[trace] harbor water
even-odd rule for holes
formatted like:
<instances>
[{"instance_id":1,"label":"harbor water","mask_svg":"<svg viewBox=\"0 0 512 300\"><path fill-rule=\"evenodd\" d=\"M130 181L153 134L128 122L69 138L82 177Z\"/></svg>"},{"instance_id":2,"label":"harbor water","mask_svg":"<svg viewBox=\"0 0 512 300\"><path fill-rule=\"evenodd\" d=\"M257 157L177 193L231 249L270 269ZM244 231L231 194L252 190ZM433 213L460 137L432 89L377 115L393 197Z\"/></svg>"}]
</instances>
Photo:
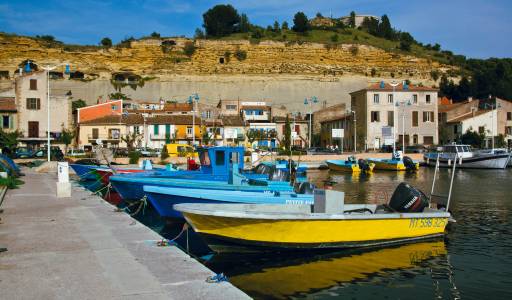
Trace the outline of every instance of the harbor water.
<instances>
[{"instance_id":1,"label":"harbor water","mask_svg":"<svg viewBox=\"0 0 512 300\"><path fill-rule=\"evenodd\" d=\"M317 253L276 253L269 255L213 254L197 235L190 230L182 232L183 224L168 224L148 207L134 216L166 238L177 242L177 246L188 252L216 273L224 273L231 283L255 299L294 299L298 298L321 299L481 299L512 299L512 187L512 169L502 170L456 170L450 209L457 222L451 226L445 238L390 247ZM420 168L419 172L415 173L377 171L370 175L356 175L320 170L308 171L308 179L321 188L328 182L333 185L333 189L345 191L345 203L387 203L397 185L405 181L429 194L434 173L433 168ZM440 195L448 192L451 170L440 169L435 192Z\"/></svg>"},{"instance_id":2,"label":"harbor water","mask_svg":"<svg viewBox=\"0 0 512 300\"><path fill-rule=\"evenodd\" d=\"M233 284L254 298L263 299L311 298L322 299L502 299L512 299L512 169L502 170L457 170L454 182L451 209L456 221L444 239L383 248L315 254L298 254L282 253L264 256L215 255L205 264L216 272L224 272ZM326 180L334 182L334 189L344 191L346 203L387 203L394 189L400 182L405 181L429 194L434 173L433 168L421 168L418 173L376 172L369 176L323 171L314 171L307 173L311 180L321 187ZM441 169L438 177L436 193L447 193L451 170Z\"/></svg>"}]
</instances>

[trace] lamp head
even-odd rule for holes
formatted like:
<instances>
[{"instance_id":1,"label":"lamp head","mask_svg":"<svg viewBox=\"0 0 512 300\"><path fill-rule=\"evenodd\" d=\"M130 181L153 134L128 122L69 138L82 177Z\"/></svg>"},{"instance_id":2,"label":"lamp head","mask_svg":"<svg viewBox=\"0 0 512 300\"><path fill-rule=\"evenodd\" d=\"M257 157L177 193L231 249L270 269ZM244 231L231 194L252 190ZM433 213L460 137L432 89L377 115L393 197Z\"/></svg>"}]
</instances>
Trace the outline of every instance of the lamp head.
<instances>
[{"instance_id":1,"label":"lamp head","mask_svg":"<svg viewBox=\"0 0 512 300\"><path fill-rule=\"evenodd\" d=\"M318 98L315 96L312 97L312 102L315 103L319 102L318 101Z\"/></svg>"},{"instance_id":2,"label":"lamp head","mask_svg":"<svg viewBox=\"0 0 512 300\"><path fill-rule=\"evenodd\" d=\"M307 105L308 103L308 101L306 97L304 100L304 105Z\"/></svg>"}]
</instances>

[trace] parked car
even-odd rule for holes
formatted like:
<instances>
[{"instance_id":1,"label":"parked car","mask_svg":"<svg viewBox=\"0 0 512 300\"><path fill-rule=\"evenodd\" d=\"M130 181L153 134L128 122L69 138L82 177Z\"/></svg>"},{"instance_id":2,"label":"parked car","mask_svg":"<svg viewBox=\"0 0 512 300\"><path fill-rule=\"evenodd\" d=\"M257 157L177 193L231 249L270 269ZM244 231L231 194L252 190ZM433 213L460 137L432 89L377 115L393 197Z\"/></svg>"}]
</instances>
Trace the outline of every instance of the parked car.
<instances>
[{"instance_id":1,"label":"parked car","mask_svg":"<svg viewBox=\"0 0 512 300\"><path fill-rule=\"evenodd\" d=\"M66 156L75 157L80 157L85 156L87 155L85 151L82 149L69 149L67 152Z\"/></svg>"},{"instance_id":2,"label":"parked car","mask_svg":"<svg viewBox=\"0 0 512 300\"><path fill-rule=\"evenodd\" d=\"M29 158L33 156L33 152L30 148L26 147L18 147L16 149L14 157L17 158Z\"/></svg>"},{"instance_id":3,"label":"parked car","mask_svg":"<svg viewBox=\"0 0 512 300\"><path fill-rule=\"evenodd\" d=\"M341 153L339 149L338 150L334 150L326 148L316 147L311 147L306 150L307 155L330 155L339 154Z\"/></svg>"},{"instance_id":4,"label":"parked car","mask_svg":"<svg viewBox=\"0 0 512 300\"><path fill-rule=\"evenodd\" d=\"M52 145L50 152L50 154L51 160L55 160L60 161L64 159L64 155L60 148L59 147L55 147L55 149ZM45 148L37 150L33 153L32 158L47 158L47 149Z\"/></svg>"},{"instance_id":5,"label":"parked car","mask_svg":"<svg viewBox=\"0 0 512 300\"><path fill-rule=\"evenodd\" d=\"M413 145L411 146L406 146L405 148L405 152L408 153L424 153L428 152L428 148L422 145Z\"/></svg>"}]
</instances>

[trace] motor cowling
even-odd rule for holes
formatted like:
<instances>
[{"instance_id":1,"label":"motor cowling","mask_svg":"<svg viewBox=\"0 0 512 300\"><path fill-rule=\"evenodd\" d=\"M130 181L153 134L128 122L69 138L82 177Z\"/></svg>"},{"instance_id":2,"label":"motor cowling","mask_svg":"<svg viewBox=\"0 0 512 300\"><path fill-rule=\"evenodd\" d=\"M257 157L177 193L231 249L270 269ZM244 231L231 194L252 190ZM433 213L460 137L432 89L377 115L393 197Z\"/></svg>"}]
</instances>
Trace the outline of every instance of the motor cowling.
<instances>
[{"instance_id":1,"label":"motor cowling","mask_svg":"<svg viewBox=\"0 0 512 300\"><path fill-rule=\"evenodd\" d=\"M398 212L422 212L429 204L428 198L424 193L408 184L403 182L398 185L393 194L389 202L389 206L393 209Z\"/></svg>"},{"instance_id":2,"label":"motor cowling","mask_svg":"<svg viewBox=\"0 0 512 300\"><path fill-rule=\"evenodd\" d=\"M362 159L359 159L358 161L358 165L361 170L364 171L368 171L370 170L370 166L369 166L368 162Z\"/></svg>"},{"instance_id":3,"label":"motor cowling","mask_svg":"<svg viewBox=\"0 0 512 300\"><path fill-rule=\"evenodd\" d=\"M413 160L409 157L408 156L404 156L403 159L404 166L405 166L407 170L411 171L416 170L416 165Z\"/></svg>"}]
</instances>

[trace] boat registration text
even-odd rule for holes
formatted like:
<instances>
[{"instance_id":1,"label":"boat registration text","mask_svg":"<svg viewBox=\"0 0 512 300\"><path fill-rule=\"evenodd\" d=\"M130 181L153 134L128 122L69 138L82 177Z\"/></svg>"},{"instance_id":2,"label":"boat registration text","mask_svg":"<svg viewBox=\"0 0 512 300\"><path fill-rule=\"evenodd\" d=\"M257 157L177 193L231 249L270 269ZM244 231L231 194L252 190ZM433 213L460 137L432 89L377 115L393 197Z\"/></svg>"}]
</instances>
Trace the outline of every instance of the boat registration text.
<instances>
[{"instance_id":1,"label":"boat registration text","mask_svg":"<svg viewBox=\"0 0 512 300\"><path fill-rule=\"evenodd\" d=\"M417 228L436 227L445 227L448 221L446 218L416 218L414 219L410 219L409 229L410 228Z\"/></svg>"}]
</instances>

